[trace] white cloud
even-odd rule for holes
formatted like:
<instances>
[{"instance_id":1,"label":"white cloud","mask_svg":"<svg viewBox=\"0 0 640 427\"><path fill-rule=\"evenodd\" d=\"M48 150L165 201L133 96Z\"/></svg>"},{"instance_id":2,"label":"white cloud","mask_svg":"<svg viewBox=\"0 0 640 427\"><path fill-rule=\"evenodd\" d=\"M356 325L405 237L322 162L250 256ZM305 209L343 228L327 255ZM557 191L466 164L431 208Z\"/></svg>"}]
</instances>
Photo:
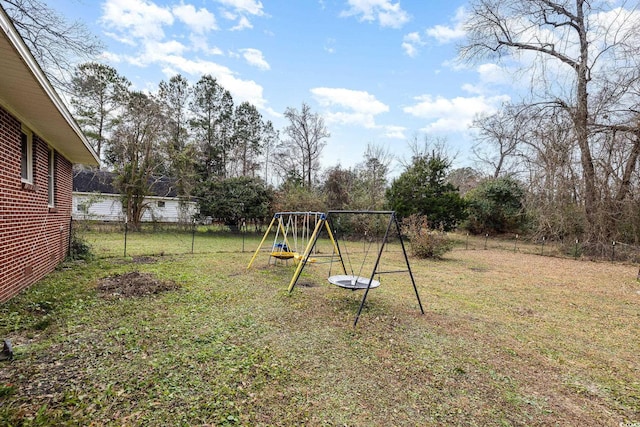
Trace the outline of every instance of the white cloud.
<instances>
[{"instance_id":1,"label":"white cloud","mask_svg":"<svg viewBox=\"0 0 640 427\"><path fill-rule=\"evenodd\" d=\"M141 58L146 63L152 63L162 59L168 56L181 55L188 49L183 44L174 40L170 41L164 42L149 41L145 43L145 51Z\"/></svg>"},{"instance_id":2,"label":"white cloud","mask_svg":"<svg viewBox=\"0 0 640 427\"><path fill-rule=\"evenodd\" d=\"M501 66L494 63L485 63L480 65L474 70L477 72L479 79L477 83L473 84L467 83L462 85L462 89L469 93L479 95L484 95L494 93L496 87L504 86L505 87L513 87L514 81L513 70L509 70L506 66Z\"/></svg>"},{"instance_id":3,"label":"white cloud","mask_svg":"<svg viewBox=\"0 0 640 427\"><path fill-rule=\"evenodd\" d=\"M326 106L340 106L356 112L361 112L374 115L389 111L389 107L383 103L379 101L372 95L365 91L360 91L341 88L332 88L321 87L310 90L321 105Z\"/></svg>"},{"instance_id":4,"label":"white cloud","mask_svg":"<svg viewBox=\"0 0 640 427\"><path fill-rule=\"evenodd\" d=\"M323 114L328 124L334 124L351 125L363 127L367 129L373 129L380 130L383 137L402 140L406 139L405 133L407 129L401 126L385 125L378 125L375 120L376 116L383 113L389 112L389 106L376 99L376 97L365 91L360 91L342 88L334 88L321 87L310 90L316 100L325 110Z\"/></svg>"},{"instance_id":5,"label":"white cloud","mask_svg":"<svg viewBox=\"0 0 640 427\"><path fill-rule=\"evenodd\" d=\"M454 18L452 19L451 26L437 25L426 30L425 33L429 36L436 39L440 43L444 44L464 37L466 33L464 29L464 23L466 16L465 8L461 7L456 10Z\"/></svg>"},{"instance_id":6,"label":"white cloud","mask_svg":"<svg viewBox=\"0 0 640 427\"><path fill-rule=\"evenodd\" d=\"M266 102L263 96L263 87L251 80L244 80L237 77L236 73L226 67L210 61L188 59L180 56L167 56L161 59L164 69L169 70L175 74L175 70L181 73L187 74L199 79L202 75L209 74L215 78L226 89L232 94L235 103L239 104L245 101L247 101L259 108L265 108Z\"/></svg>"},{"instance_id":7,"label":"white cloud","mask_svg":"<svg viewBox=\"0 0 640 427\"><path fill-rule=\"evenodd\" d=\"M384 136L388 138L395 139L405 140L407 139L405 133L407 130L407 128L402 126L395 126L389 125L383 127L384 131Z\"/></svg>"},{"instance_id":8,"label":"white cloud","mask_svg":"<svg viewBox=\"0 0 640 427\"><path fill-rule=\"evenodd\" d=\"M105 31L104 34L108 37L112 38L120 43L130 46L136 46L136 42L132 40L129 36L123 35L116 33L108 31Z\"/></svg>"},{"instance_id":9,"label":"white cloud","mask_svg":"<svg viewBox=\"0 0 640 427\"><path fill-rule=\"evenodd\" d=\"M403 39L402 47L406 55L413 58L413 57L417 56L418 52L418 46L423 46L425 43L421 38L420 34L417 32L411 32L413 33L406 34Z\"/></svg>"},{"instance_id":10,"label":"white cloud","mask_svg":"<svg viewBox=\"0 0 640 427\"><path fill-rule=\"evenodd\" d=\"M393 4L391 0L348 0L350 9L341 12L340 16L344 17L359 16L360 21L367 21L369 22L378 21L379 25L383 27L400 28L410 20L410 15L402 9L399 2Z\"/></svg>"},{"instance_id":11,"label":"white cloud","mask_svg":"<svg viewBox=\"0 0 640 427\"><path fill-rule=\"evenodd\" d=\"M174 6L172 11L174 15L184 23L194 32L198 34L203 34L211 30L216 30L217 28L216 20L214 15L206 9L202 8L197 11L193 5L180 4L179 6Z\"/></svg>"},{"instance_id":12,"label":"white cloud","mask_svg":"<svg viewBox=\"0 0 640 427\"><path fill-rule=\"evenodd\" d=\"M162 39L164 36L163 25L173 25L174 18L170 10L159 6L152 2L144 0L107 0L103 5L103 15L101 19L105 26L116 31L124 32L136 38L149 39Z\"/></svg>"},{"instance_id":13,"label":"white cloud","mask_svg":"<svg viewBox=\"0 0 640 427\"><path fill-rule=\"evenodd\" d=\"M218 0L219 3L241 14L247 14L256 16L260 16L264 15L263 6L260 1L250 0Z\"/></svg>"},{"instance_id":14,"label":"white cloud","mask_svg":"<svg viewBox=\"0 0 640 427\"><path fill-rule=\"evenodd\" d=\"M245 60L251 65L263 70L269 70L270 66L266 60L265 60L261 51L257 49L251 48L247 48L245 49L241 49L240 51Z\"/></svg>"},{"instance_id":15,"label":"white cloud","mask_svg":"<svg viewBox=\"0 0 640 427\"><path fill-rule=\"evenodd\" d=\"M238 23L235 26L230 29L233 31L241 31L239 30L249 29L253 28L253 26L246 16L242 16L238 19Z\"/></svg>"},{"instance_id":16,"label":"white cloud","mask_svg":"<svg viewBox=\"0 0 640 427\"><path fill-rule=\"evenodd\" d=\"M510 100L509 96L505 95L501 95L489 97L482 96L466 97L457 97L449 99L442 97L433 97L430 95L424 95L414 98L417 102L415 105L406 107L402 111L419 118L427 120L428 123L423 130L428 131L465 132L471 124L476 115L482 113L486 113L490 114L498 110L501 104Z\"/></svg>"},{"instance_id":17,"label":"white cloud","mask_svg":"<svg viewBox=\"0 0 640 427\"><path fill-rule=\"evenodd\" d=\"M113 63L113 64L122 62L123 58L118 54L110 52L104 52L99 55L99 58L103 61L101 62L109 63Z\"/></svg>"},{"instance_id":18,"label":"white cloud","mask_svg":"<svg viewBox=\"0 0 640 427\"><path fill-rule=\"evenodd\" d=\"M261 2L256 0L216 0L223 5L222 16L227 19L233 21L237 20L237 24L230 29L233 31L237 31L254 28L248 17L249 16L264 16L263 6Z\"/></svg>"},{"instance_id":19,"label":"white cloud","mask_svg":"<svg viewBox=\"0 0 640 427\"><path fill-rule=\"evenodd\" d=\"M310 90L319 104L326 109L324 115L328 123L346 124L362 126L366 128L376 128L375 117L377 115L389 111L389 107L367 92L340 88L332 88L321 87Z\"/></svg>"},{"instance_id":20,"label":"white cloud","mask_svg":"<svg viewBox=\"0 0 640 427\"><path fill-rule=\"evenodd\" d=\"M215 46L211 47L206 36L192 33L189 37L193 50L204 52L208 55L223 55L223 51L219 48Z\"/></svg>"},{"instance_id":21,"label":"white cloud","mask_svg":"<svg viewBox=\"0 0 640 427\"><path fill-rule=\"evenodd\" d=\"M324 45L324 49L327 53L332 54L336 52L335 46L336 42L337 41L333 38L327 38Z\"/></svg>"},{"instance_id":22,"label":"white cloud","mask_svg":"<svg viewBox=\"0 0 640 427\"><path fill-rule=\"evenodd\" d=\"M158 6L150 0L105 0L101 21L111 32L115 38L134 47L125 54L108 53L103 56L110 61L129 64L140 67L153 67L161 70L168 77L181 73L195 80L199 79L202 75L209 74L216 78L221 85L231 93L236 103L247 101L268 112L272 112L263 96L263 87L254 81L240 78L237 73L224 66L208 60L188 58L194 52L203 52L209 55L223 55L219 48L209 46L206 32L215 27L215 16L204 9L196 9L183 3L170 9ZM261 52L255 49L242 49L241 53L248 62L263 69L269 69L269 65L264 59ZM236 5L237 9L248 13L261 14L261 4L251 1L235 1L225 0L223 4ZM187 37L165 35L165 29L169 34L170 27L178 20L185 23L193 32Z\"/></svg>"}]
</instances>

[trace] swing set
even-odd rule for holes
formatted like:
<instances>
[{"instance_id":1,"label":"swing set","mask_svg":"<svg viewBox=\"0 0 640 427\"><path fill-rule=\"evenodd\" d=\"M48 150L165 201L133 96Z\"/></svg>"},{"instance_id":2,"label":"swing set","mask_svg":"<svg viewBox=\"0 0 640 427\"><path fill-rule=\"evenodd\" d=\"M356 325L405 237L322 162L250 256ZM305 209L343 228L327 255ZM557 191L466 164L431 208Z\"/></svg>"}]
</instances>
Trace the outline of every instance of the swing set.
<instances>
[{"instance_id":1,"label":"swing set","mask_svg":"<svg viewBox=\"0 0 640 427\"><path fill-rule=\"evenodd\" d=\"M395 211L385 211L333 210L326 214L314 212L302 213L298 212L284 213L276 213L259 246L246 269L251 267L275 222L277 221L277 229L271 253L271 257L282 259L294 258L297 262L297 266L288 288L288 293L292 292L297 283L299 278L307 264L316 262L317 258L329 257L332 266L336 257L343 274L331 275L331 267L329 273L328 282L334 285L345 289L365 291L354 321L354 327L356 326L370 290L380 286L380 281L374 279L377 274L380 280L380 275L396 273L408 273L414 290L421 313L425 314L420 298L406 251L400 227ZM341 215L363 215L388 216L388 221L384 235L378 247L377 257L369 276L362 276L361 274L371 248L372 240L369 241L369 246L365 246L364 256L358 272L355 273L347 247L346 242L341 245L336 237L333 218L338 216L338 222ZM310 222L303 223L302 231L307 233L306 245L303 253L291 252L288 237L288 230L295 230L296 222L291 223L291 216L301 214L314 214L315 226L312 233L309 237ZM384 271L380 267L383 252L389 240L393 228L395 228L401 247L405 263L406 269ZM313 252L324 229L332 247L332 255L324 255ZM277 240L281 231L283 237L281 241ZM347 264L351 269L347 273ZM294 239L294 245L299 243Z\"/></svg>"},{"instance_id":2,"label":"swing set","mask_svg":"<svg viewBox=\"0 0 640 427\"><path fill-rule=\"evenodd\" d=\"M279 212L274 214L271 222L264 235L247 268L250 268L261 250L269 234L275 228L275 237L270 252L269 264L273 261L274 265L279 260L286 261L292 259L297 263L301 258L301 254L311 237L312 231L311 231L325 214L321 212ZM314 262L313 258L308 262ZM297 249L302 248L301 252Z\"/></svg>"}]
</instances>

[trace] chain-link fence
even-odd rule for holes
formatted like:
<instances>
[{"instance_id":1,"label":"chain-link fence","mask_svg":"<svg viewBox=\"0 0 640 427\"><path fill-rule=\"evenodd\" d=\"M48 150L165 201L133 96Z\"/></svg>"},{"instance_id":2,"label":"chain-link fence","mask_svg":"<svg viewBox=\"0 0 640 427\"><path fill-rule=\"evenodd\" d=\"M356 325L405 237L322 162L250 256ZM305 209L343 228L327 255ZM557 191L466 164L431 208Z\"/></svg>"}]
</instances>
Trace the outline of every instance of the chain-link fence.
<instances>
[{"instance_id":1,"label":"chain-link fence","mask_svg":"<svg viewBox=\"0 0 640 427\"><path fill-rule=\"evenodd\" d=\"M102 222L74 220L72 224L73 236L89 245L93 254L100 257L131 257L173 255L197 253L233 253L254 252L258 247L268 224L244 226L234 231L222 224L185 224L145 223L133 232L125 222ZM591 246L587 252L583 243L578 239L551 240L544 237L535 239L528 238L517 234L494 236L488 234L481 236L464 233L453 233L448 236L455 242L454 250L500 250L547 256L588 260L593 259L617 262L640 262L640 247L619 242L598 245L595 250ZM361 238L339 234L339 240L349 239L351 245L357 247L358 241L364 248L373 237L365 236ZM271 242L265 242L264 247L271 247ZM395 242L395 236L389 242Z\"/></svg>"},{"instance_id":2,"label":"chain-link fence","mask_svg":"<svg viewBox=\"0 0 640 427\"><path fill-rule=\"evenodd\" d=\"M593 260L619 262L640 262L640 247L615 241L608 243L601 243L595 246L591 245L587 248L584 242L577 238L569 238L561 240L554 240L544 237L533 239L516 234L495 236L487 234L481 236L466 234L452 234L456 242L456 250L496 249L537 255L588 260Z\"/></svg>"},{"instance_id":3,"label":"chain-link fence","mask_svg":"<svg viewBox=\"0 0 640 427\"><path fill-rule=\"evenodd\" d=\"M73 238L84 242L88 244L93 254L99 257L124 257L173 255L199 253L247 252L254 251L257 246L264 231L261 227L248 227L244 226L233 232L228 227L218 224L188 224L144 223L135 230L131 229L127 223L121 222L107 222L83 221L73 220L72 225Z\"/></svg>"}]
</instances>

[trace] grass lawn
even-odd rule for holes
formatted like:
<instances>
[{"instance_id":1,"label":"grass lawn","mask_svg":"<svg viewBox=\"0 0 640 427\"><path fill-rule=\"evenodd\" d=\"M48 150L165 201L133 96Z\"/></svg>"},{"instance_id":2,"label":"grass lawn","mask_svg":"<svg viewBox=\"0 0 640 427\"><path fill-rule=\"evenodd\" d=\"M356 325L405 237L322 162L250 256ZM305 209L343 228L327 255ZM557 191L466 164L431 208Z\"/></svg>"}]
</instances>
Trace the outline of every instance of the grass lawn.
<instances>
[{"instance_id":1,"label":"grass lawn","mask_svg":"<svg viewBox=\"0 0 640 427\"><path fill-rule=\"evenodd\" d=\"M363 295L327 284L328 264L308 266L291 296L286 292L294 265L267 266L267 253L261 253L251 270L245 269L259 240L254 238L242 254L240 238L221 239L219 250L171 255L159 246L154 256L122 258L121 248L109 249L110 236L91 235L89 240L102 243L95 261L67 264L0 308L0 338L10 338L16 358L0 363L0 425L300 425L353 426L388 425L533 426L599 426L640 425L640 286L637 266L545 257L510 251L456 248L439 261L410 260L426 314L421 315L407 274L382 275L380 287L371 291L356 329L351 325ZM158 280L175 282L179 288L147 296L104 295L97 288L102 279L131 272L150 273ZM402 267L402 254L395 250L383 253L384 268ZM351 261L359 268L364 246ZM148 236L145 245L161 245Z\"/></svg>"}]
</instances>

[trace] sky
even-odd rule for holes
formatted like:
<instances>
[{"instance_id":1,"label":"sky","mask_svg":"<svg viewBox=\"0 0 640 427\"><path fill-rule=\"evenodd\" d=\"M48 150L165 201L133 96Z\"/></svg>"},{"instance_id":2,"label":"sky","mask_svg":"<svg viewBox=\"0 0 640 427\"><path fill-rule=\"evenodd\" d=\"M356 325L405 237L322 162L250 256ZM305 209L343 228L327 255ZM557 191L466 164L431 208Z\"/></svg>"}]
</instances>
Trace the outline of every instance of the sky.
<instances>
[{"instance_id":1,"label":"sky","mask_svg":"<svg viewBox=\"0 0 640 427\"><path fill-rule=\"evenodd\" d=\"M336 165L351 167L361 162L368 143L384 148L400 159L410 159L409 141L415 138L445 138L456 167L472 166L473 129L468 128L476 114L492 113L511 98L509 84L493 63L466 65L457 60L457 46L464 41L463 23L466 2L459 0L176 0L57 0L48 4L70 20L81 20L104 44L106 49L98 61L112 66L132 82L134 88L156 92L159 82L180 73L194 84L203 74L210 74L231 93L236 105L246 100L257 106L264 120L272 120L276 129L283 129L287 123L282 114L289 107L300 109L303 102L322 115L329 133L320 163L326 168Z\"/></svg>"}]
</instances>

